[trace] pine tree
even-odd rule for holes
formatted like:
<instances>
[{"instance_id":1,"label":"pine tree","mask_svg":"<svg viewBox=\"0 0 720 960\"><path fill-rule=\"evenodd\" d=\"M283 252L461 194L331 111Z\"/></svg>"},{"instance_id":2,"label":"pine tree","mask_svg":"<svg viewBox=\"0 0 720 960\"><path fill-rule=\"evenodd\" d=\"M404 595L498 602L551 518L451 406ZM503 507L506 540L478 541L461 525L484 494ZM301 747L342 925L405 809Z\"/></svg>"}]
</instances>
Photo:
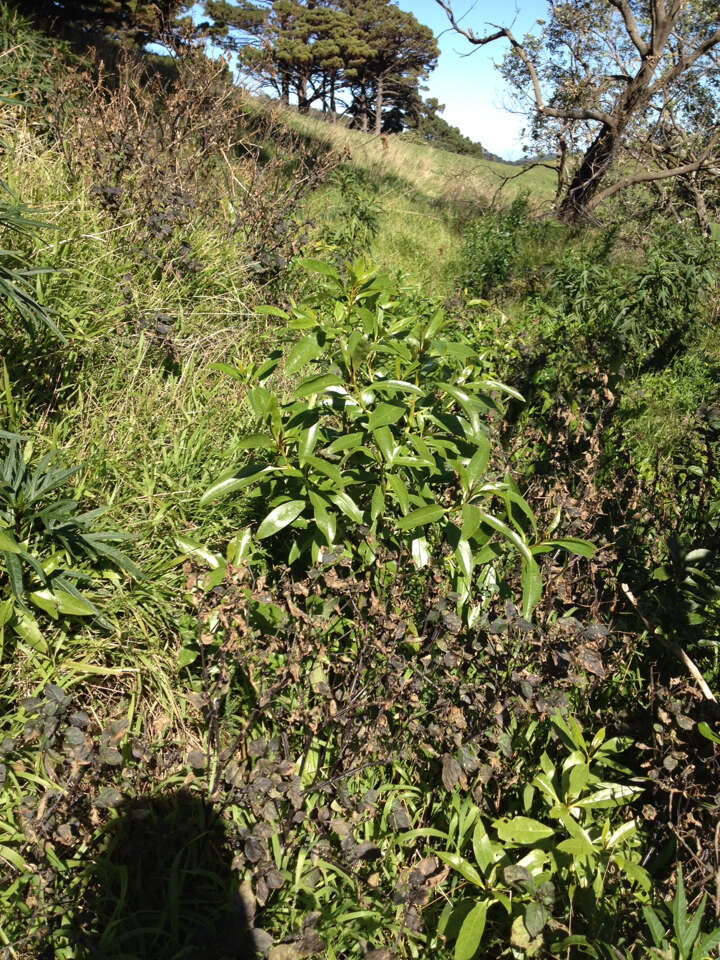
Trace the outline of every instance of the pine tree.
<instances>
[{"instance_id":1,"label":"pine tree","mask_svg":"<svg viewBox=\"0 0 720 960\"><path fill-rule=\"evenodd\" d=\"M283 102L289 103L292 92L301 112L307 112L314 103L321 101L325 110L334 118L342 91L350 92L348 110L362 128L367 130L372 119L377 133L382 132L385 112L391 129L402 127L413 103L419 102L417 91L420 82L436 64L438 52L432 32L389 0L258 0L254 3L249 0L206 0L205 10L212 23L208 29L220 44L238 53L242 62L261 82L275 90Z\"/></svg>"},{"instance_id":2,"label":"pine tree","mask_svg":"<svg viewBox=\"0 0 720 960\"><path fill-rule=\"evenodd\" d=\"M37 18L51 20L57 29L82 34L102 33L117 39L131 40L141 46L161 36L164 31L175 23L178 16L190 4L183 0L16 0L15 5L23 12Z\"/></svg>"}]
</instances>

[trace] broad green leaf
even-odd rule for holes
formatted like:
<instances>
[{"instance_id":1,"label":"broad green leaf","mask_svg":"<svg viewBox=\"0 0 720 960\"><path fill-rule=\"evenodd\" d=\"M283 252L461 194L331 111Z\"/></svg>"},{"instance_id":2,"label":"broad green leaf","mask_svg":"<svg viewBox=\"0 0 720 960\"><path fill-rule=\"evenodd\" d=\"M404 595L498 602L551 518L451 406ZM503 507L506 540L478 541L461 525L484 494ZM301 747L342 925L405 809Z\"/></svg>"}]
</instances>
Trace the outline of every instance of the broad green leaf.
<instances>
[{"instance_id":1,"label":"broad green leaf","mask_svg":"<svg viewBox=\"0 0 720 960\"><path fill-rule=\"evenodd\" d=\"M391 473L387 475L387 482L399 505L402 512L406 514L409 509L409 494L406 485L400 476L396 474Z\"/></svg>"},{"instance_id":2,"label":"broad green leaf","mask_svg":"<svg viewBox=\"0 0 720 960\"><path fill-rule=\"evenodd\" d=\"M368 419L368 428L372 431L384 426L395 424L406 413L406 408L402 405L398 404L380 403L375 408L370 415Z\"/></svg>"},{"instance_id":3,"label":"broad green leaf","mask_svg":"<svg viewBox=\"0 0 720 960\"><path fill-rule=\"evenodd\" d=\"M571 838L562 841L556 845L556 849L571 856L574 859L581 860L592 857L596 852L591 844L586 843L582 840L578 838Z\"/></svg>"},{"instance_id":4,"label":"broad green leaf","mask_svg":"<svg viewBox=\"0 0 720 960\"><path fill-rule=\"evenodd\" d=\"M200 558L212 568L214 569L223 565L223 558L219 555L215 554L204 545L197 541L187 536L177 536L175 541L179 548L186 554Z\"/></svg>"},{"instance_id":5,"label":"broad green leaf","mask_svg":"<svg viewBox=\"0 0 720 960\"><path fill-rule=\"evenodd\" d=\"M55 590L54 594L58 604L59 612L64 615L73 616L96 616L97 610L93 604L83 598L71 595L61 590Z\"/></svg>"},{"instance_id":6,"label":"broad green leaf","mask_svg":"<svg viewBox=\"0 0 720 960\"><path fill-rule=\"evenodd\" d=\"M361 447L365 435L363 431L358 431L339 437L330 444L326 449L328 454L334 454L356 449Z\"/></svg>"},{"instance_id":7,"label":"broad green leaf","mask_svg":"<svg viewBox=\"0 0 720 960\"><path fill-rule=\"evenodd\" d=\"M684 960L690 958L693 945L698 936L706 907L707 901L707 894L704 894L700 904L692 919L688 919L687 925L681 930L676 930L676 938L681 955Z\"/></svg>"},{"instance_id":8,"label":"broad green leaf","mask_svg":"<svg viewBox=\"0 0 720 960\"><path fill-rule=\"evenodd\" d=\"M304 379L295 390L292 395L292 399L301 399L311 395L323 393L329 387L338 386L342 386L343 382L341 378L334 374L323 374Z\"/></svg>"},{"instance_id":9,"label":"broad green leaf","mask_svg":"<svg viewBox=\"0 0 720 960\"><path fill-rule=\"evenodd\" d=\"M33 617L25 614L20 614L15 622L14 629L19 636L34 649L42 653L47 653L48 649L37 622Z\"/></svg>"},{"instance_id":10,"label":"broad green leaf","mask_svg":"<svg viewBox=\"0 0 720 960\"><path fill-rule=\"evenodd\" d=\"M367 388L368 390L382 392L400 392L411 393L420 396L424 395L422 390L417 386L407 381L390 379L392 380L373 381Z\"/></svg>"},{"instance_id":11,"label":"broad green leaf","mask_svg":"<svg viewBox=\"0 0 720 960\"><path fill-rule=\"evenodd\" d=\"M478 816L473 833L473 851L477 862L484 873L496 859L494 847L486 830L481 818Z\"/></svg>"},{"instance_id":12,"label":"broad green leaf","mask_svg":"<svg viewBox=\"0 0 720 960\"><path fill-rule=\"evenodd\" d=\"M687 903L684 885L682 865L679 863L678 868L676 890L672 906L673 925L675 934L677 939L678 932L684 930L688 924L687 915Z\"/></svg>"},{"instance_id":13,"label":"broad green leaf","mask_svg":"<svg viewBox=\"0 0 720 960\"><path fill-rule=\"evenodd\" d=\"M258 386L249 391L248 397L252 408L257 417L264 419L278 403L276 397L268 390L264 387Z\"/></svg>"},{"instance_id":14,"label":"broad green leaf","mask_svg":"<svg viewBox=\"0 0 720 960\"><path fill-rule=\"evenodd\" d=\"M620 842L625 840L637 831L637 826L635 820L629 820L624 823L609 835L606 845L608 849L611 849Z\"/></svg>"},{"instance_id":15,"label":"broad green leaf","mask_svg":"<svg viewBox=\"0 0 720 960\"><path fill-rule=\"evenodd\" d=\"M536 820L527 817L520 816L509 819L505 818L494 821L493 825L497 831L500 839L506 842L522 845L530 845L553 836L556 832L553 828Z\"/></svg>"},{"instance_id":16,"label":"broad green leaf","mask_svg":"<svg viewBox=\"0 0 720 960\"><path fill-rule=\"evenodd\" d=\"M260 480L267 474L276 471L276 467L268 465L251 465L241 470L237 475L226 477L217 481L204 493L200 500L202 506L220 498L242 489Z\"/></svg>"},{"instance_id":17,"label":"broad green leaf","mask_svg":"<svg viewBox=\"0 0 720 960\"><path fill-rule=\"evenodd\" d=\"M481 875L473 865L469 861L457 854L447 851L438 851L437 856L445 863L471 883L479 887L484 887L484 881Z\"/></svg>"},{"instance_id":18,"label":"broad green leaf","mask_svg":"<svg viewBox=\"0 0 720 960\"><path fill-rule=\"evenodd\" d=\"M236 441L235 446L236 451L255 449L275 450L277 446L271 437L264 434L251 434L242 436Z\"/></svg>"},{"instance_id":19,"label":"broad green leaf","mask_svg":"<svg viewBox=\"0 0 720 960\"><path fill-rule=\"evenodd\" d=\"M307 336L298 341L289 353L285 366L285 372L287 376L292 376L300 369L308 363L317 358L322 354L323 350L315 336Z\"/></svg>"},{"instance_id":20,"label":"broad green leaf","mask_svg":"<svg viewBox=\"0 0 720 960\"><path fill-rule=\"evenodd\" d=\"M439 505L433 504L412 511L406 516L396 521L397 528L402 531L414 529L419 526L424 526L428 524L436 522L446 515L445 508Z\"/></svg>"},{"instance_id":21,"label":"broad green leaf","mask_svg":"<svg viewBox=\"0 0 720 960\"><path fill-rule=\"evenodd\" d=\"M713 952L720 943L720 925L713 930L703 936L699 937L693 950L692 956L693 960L708 960L713 957Z\"/></svg>"},{"instance_id":22,"label":"broad green leaf","mask_svg":"<svg viewBox=\"0 0 720 960\"><path fill-rule=\"evenodd\" d=\"M639 887L644 890L649 891L651 887L651 881L648 873L643 867L619 855L614 855L613 860L620 870L633 882L637 883Z\"/></svg>"},{"instance_id":23,"label":"broad green leaf","mask_svg":"<svg viewBox=\"0 0 720 960\"><path fill-rule=\"evenodd\" d=\"M314 272L335 280L339 283L340 279L337 269L330 264L326 262L312 258L301 258L296 261L301 267L308 272Z\"/></svg>"},{"instance_id":24,"label":"broad green leaf","mask_svg":"<svg viewBox=\"0 0 720 960\"><path fill-rule=\"evenodd\" d=\"M47 589L31 592L28 595L29 600L36 606L41 609L54 619L57 620L59 615L58 603L56 597Z\"/></svg>"},{"instance_id":25,"label":"broad green leaf","mask_svg":"<svg viewBox=\"0 0 720 960\"><path fill-rule=\"evenodd\" d=\"M540 902L531 902L526 909L524 917L524 924L532 940L541 933L549 917L547 909Z\"/></svg>"},{"instance_id":26,"label":"broad green leaf","mask_svg":"<svg viewBox=\"0 0 720 960\"><path fill-rule=\"evenodd\" d=\"M465 504L462 509L462 525L460 534L463 539L470 540L478 530L482 521L482 512L476 507L470 504Z\"/></svg>"},{"instance_id":27,"label":"broad green leaf","mask_svg":"<svg viewBox=\"0 0 720 960\"><path fill-rule=\"evenodd\" d=\"M654 946L659 948L665 938L666 931L659 919L654 909L648 905L643 905L642 909L646 922L647 926L650 931L653 940Z\"/></svg>"},{"instance_id":28,"label":"broad green leaf","mask_svg":"<svg viewBox=\"0 0 720 960\"><path fill-rule=\"evenodd\" d=\"M704 737L714 743L720 744L720 735L712 730L708 724L705 721L698 723L697 728L698 732Z\"/></svg>"},{"instance_id":29,"label":"broad green leaf","mask_svg":"<svg viewBox=\"0 0 720 960\"><path fill-rule=\"evenodd\" d=\"M281 309L272 305L260 305L255 308L255 313L262 315L276 316L287 321L289 319L289 315Z\"/></svg>"},{"instance_id":30,"label":"broad green leaf","mask_svg":"<svg viewBox=\"0 0 720 960\"><path fill-rule=\"evenodd\" d=\"M586 797L573 801L573 807L579 807L585 809L599 809L610 808L626 804L640 796L643 792L643 788L629 785L615 784L604 784L601 789Z\"/></svg>"},{"instance_id":31,"label":"broad green leaf","mask_svg":"<svg viewBox=\"0 0 720 960\"><path fill-rule=\"evenodd\" d=\"M334 494L331 498L332 502L347 516L356 523L361 524L365 521L362 513L355 502L345 491Z\"/></svg>"},{"instance_id":32,"label":"broad green leaf","mask_svg":"<svg viewBox=\"0 0 720 960\"><path fill-rule=\"evenodd\" d=\"M419 570L427 566L430 560L430 553L427 541L425 537L420 537L412 540L411 547L411 551L415 568Z\"/></svg>"},{"instance_id":33,"label":"broad green leaf","mask_svg":"<svg viewBox=\"0 0 720 960\"><path fill-rule=\"evenodd\" d=\"M384 513L385 505L385 495L381 484L377 484L374 490L371 501L371 520L374 521Z\"/></svg>"},{"instance_id":34,"label":"broad green leaf","mask_svg":"<svg viewBox=\"0 0 720 960\"><path fill-rule=\"evenodd\" d=\"M277 533L289 525L302 513L306 505L306 500L291 500L282 504L275 508L267 515L258 528L256 535L257 539L264 539Z\"/></svg>"},{"instance_id":35,"label":"broad green leaf","mask_svg":"<svg viewBox=\"0 0 720 960\"><path fill-rule=\"evenodd\" d=\"M501 392L506 394L522 402L525 402L522 394L510 386L499 381L487 379L478 382L478 386L483 389Z\"/></svg>"},{"instance_id":36,"label":"broad green leaf","mask_svg":"<svg viewBox=\"0 0 720 960\"><path fill-rule=\"evenodd\" d=\"M476 955L481 943L486 923L487 912L491 904L487 899L476 904L464 919L456 942L454 956L455 960L471 960Z\"/></svg>"},{"instance_id":37,"label":"broad green leaf","mask_svg":"<svg viewBox=\"0 0 720 960\"><path fill-rule=\"evenodd\" d=\"M588 558L592 558L597 551L596 547L588 542L578 538L567 537L565 538L542 541L530 547L532 553L535 555L547 553L557 549L563 549L580 556Z\"/></svg>"},{"instance_id":38,"label":"broad green leaf","mask_svg":"<svg viewBox=\"0 0 720 960\"><path fill-rule=\"evenodd\" d=\"M235 537L230 541L226 550L226 556L227 562L233 566L237 566L241 563L248 553L252 542L252 532L250 527L245 527L237 533Z\"/></svg>"},{"instance_id":39,"label":"broad green leaf","mask_svg":"<svg viewBox=\"0 0 720 960\"><path fill-rule=\"evenodd\" d=\"M382 426L373 432L373 437L377 445L381 452L384 459L388 465L392 464L394 460L397 448L392 434L387 426Z\"/></svg>"},{"instance_id":40,"label":"broad green leaf","mask_svg":"<svg viewBox=\"0 0 720 960\"><path fill-rule=\"evenodd\" d=\"M335 542L336 527L336 519L335 515L328 512L327 503L324 498L313 491L309 491L309 498L313 508L315 523L325 538L330 547Z\"/></svg>"},{"instance_id":41,"label":"broad green leaf","mask_svg":"<svg viewBox=\"0 0 720 960\"><path fill-rule=\"evenodd\" d=\"M460 539L457 546L455 553L460 568L465 577L469 578L472 574L474 566L474 560L472 550L469 543L466 539Z\"/></svg>"},{"instance_id":42,"label":"broad green leaf","mask_svg":"<svg viewBox=\"0 0 720 960\"><path fill-rule=\"evenodd\" d=\"M0 552L4 552L12 554L17 554L21 553L21 549L15 541L7 531L0 530Z\"/></svg>"},{"instance_id":43,"label":"broad green leaf","mask_svg":"<svg viewBox=\"0 0 720 960\"><path fill-rule=\"evenodd\" d=\"M522 612L525 619L529 618L542 595L542 579L539 567L535 561L523 558L522 565L521 583L522 591Z\"/></svg>"},{"instance_id":44,"label":"broad green leaf","mask_svg":"<svg viewBox=\"0 0 720 960\"><path fill-rule=\"evenodd\" d=\"M313 454L318 440L320 427L319 422L315 422L314 424L300 433L298 445L298 456L302 465L308 456Z\"/></svg>"},{"instance_id":45,"label":"broad green leaf","mask_svg":"<svg viewBox=\"0 0 720 960\"><path fill-rule=\"evenodd\" d=\"M484 474L489 461L491 449L488 437L481 433L482 438L478 444L478 449L469 462L466 469L469 477L473 484L479 482Z\"/></svg>"},{"instance_id":46,"label":"broad green leaf","mask_svg":"<svg viewBox=\"0 0 720 960\"><path fill-rule=\"evenodd\" d=\"M312 468L315 472L327 477L332 481L336 489L340 490L344 487L345 483L342 473L337 465L319 457L309 455L305 457L305 463Z\"/></svg>"}]
</instances>

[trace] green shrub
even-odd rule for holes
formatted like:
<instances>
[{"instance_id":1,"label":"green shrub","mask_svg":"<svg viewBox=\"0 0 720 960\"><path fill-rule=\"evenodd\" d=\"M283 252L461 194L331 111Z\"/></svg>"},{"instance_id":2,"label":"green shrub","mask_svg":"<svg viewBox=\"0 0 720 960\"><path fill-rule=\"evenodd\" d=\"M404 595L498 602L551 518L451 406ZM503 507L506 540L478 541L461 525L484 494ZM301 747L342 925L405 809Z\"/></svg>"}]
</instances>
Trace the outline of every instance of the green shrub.
<instances>
[{"instance_id":1,"label":"green shrub","mask_svg":"<svg viewBox=\"0 0 720 960\"><path fill-rule=\"evenodd\" d=\"M474 344L439 309L420 316L408 310L401 291L390 278L359 262L350 267L345 282L335 268L318 261L305 261L305 266L324 278L314 299L295 306L290 314L271 310L303 335L291 348L282 367L285 379L292 379L309 366L312 371L297 384L288 402L263 385L281 362L279 350L255 373L249 396L258 431L238 437L236 450L253 452L253 460L231 468L203 495L204 504L243 490L260 518L255 539L283 545L283 558L292 564L304 557L316 564L323 553L339 548L364 563L373 564L379 547L409 546L418 570L436 562L450 565L461 604L470 599L477 582L486 583L493 564L512 551L521 555L523 610L528 616L542 593L537 555L560 546L591 555L591 547L576 541L546 542L539 537L534 517L511 477L488 477L491 452L487 415L500 410L498 396L520 394L495 380L486 378Z\"/></svg>"},{"instance_id":2,"label":"green shrub","mask_svg":"<svg viewBox=\"0 0 720 960\"><path fill-rule=\"evenodd\" d=\"M536 776L523 788L520 812L494 820L488 829L479 808L468 799L454 798L453 811L446 837L452 846L437 854L453 871L455 896L451 896L439 920L438 933L454 930L456 960L467 960L480 955L487 923L492 927L492 938L509 944L526 956L535 956L549 946L551 957L614 936L619 902L634 888L641 902L650 888L650 878L640 864L642 846L637 821L626 818L624 808L642 793L642 782L615 779L623 741L607 738L601 729L588 744L577 721L557 715L552 718L553 728L564 748L564 756L554 763L545 751L540 754ZM572 935L564 939L561 932L572 916ZM468 911L467 897L477 898ZM608 771L615 775L611 782L606 779Z\"/></svg>"},{"instance_id":3,"label":"green shrub","mask_svg":"<svg viewBox=\"0 0 720 960\"><path fill-rule=\"evenodd\" d=\"M515 270L518 257L518 236L521 226L527 223L528 198L524 196L516 198L509 210L497 213L489 212L470 226L465 234L462 258L464 266L460 281L472 296L487 296L489 292L507 282Z\"/></svg>"}]
</instances>

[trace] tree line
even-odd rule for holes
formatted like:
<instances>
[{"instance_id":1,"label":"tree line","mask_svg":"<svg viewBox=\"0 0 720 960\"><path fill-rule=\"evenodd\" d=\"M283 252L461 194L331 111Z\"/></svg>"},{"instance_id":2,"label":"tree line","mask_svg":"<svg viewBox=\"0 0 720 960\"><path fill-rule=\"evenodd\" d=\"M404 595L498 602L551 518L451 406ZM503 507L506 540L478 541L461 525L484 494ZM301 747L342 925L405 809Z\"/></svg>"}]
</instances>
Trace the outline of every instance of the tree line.
<instances>
[{"instance_id":1,"label":"tree line","mask_svg":"<svg viewBox=\"0 0 720 960\"><path fill-rule=\"evenodd\" d=\"M265 88L271 90L285 103L296 103L301 114L318 107L333 120L343 114L356 128L378 134L401 131L423 115L422 85L437 63L439 52L433 31L389 0L208 0L203 5L205 19L189 18L192 3L178 0L19 0L18 5L31 13L51 17L58 25L89 32L98 30L113 37L142 45L169 33L209 39L213 45L238 58L238 64Z\"/></svg>"},{"instance_id":2,"label":"tree line","mask_svg":"<svg viewBox=\"0 0 720 960\"><path fill-rule=\"evenodd\" d=\"M316 105L333 119L340 113L347 114L362 131L372 130L376 133L401 131L421 107L420 86L437 63L439 53L433 31L389 0L264 0L257 2L218 0L206 0L205 9L209 19L206 27L215 42L239 55L240 62L265 85L273 89L285 104L294 98L301 114Z\"/></svg>"}]
</instances>

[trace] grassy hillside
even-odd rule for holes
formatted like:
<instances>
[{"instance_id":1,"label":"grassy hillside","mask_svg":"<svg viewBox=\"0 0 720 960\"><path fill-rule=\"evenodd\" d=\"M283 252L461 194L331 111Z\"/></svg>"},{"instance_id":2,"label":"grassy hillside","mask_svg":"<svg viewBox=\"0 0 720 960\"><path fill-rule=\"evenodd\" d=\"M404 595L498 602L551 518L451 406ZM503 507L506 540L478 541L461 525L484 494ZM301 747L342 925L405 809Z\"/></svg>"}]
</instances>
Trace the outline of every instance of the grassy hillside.
<instances>
[{"instance_id":1,"label":"grassy hillside","mask_svg":"<svg viewBox=\"0 0 720 960\"><path fill-rule=\"evenodd\" d=\"M657 221L576 233L537 213L552 189L543 172L513 181L507 202L486 209L499 168L391 139L387 151L374 139L292 115L278 115L238 96L200 54L181 57L169 86L133 59L102 77L97 64L57 46L0 3L0 165L0 462L0 958L11 960L239 960L563 957L713 957L720 932L703 895L715 896L717 808L720 652L718 250L688 229Z\"/></svg>"}]
</instances>

